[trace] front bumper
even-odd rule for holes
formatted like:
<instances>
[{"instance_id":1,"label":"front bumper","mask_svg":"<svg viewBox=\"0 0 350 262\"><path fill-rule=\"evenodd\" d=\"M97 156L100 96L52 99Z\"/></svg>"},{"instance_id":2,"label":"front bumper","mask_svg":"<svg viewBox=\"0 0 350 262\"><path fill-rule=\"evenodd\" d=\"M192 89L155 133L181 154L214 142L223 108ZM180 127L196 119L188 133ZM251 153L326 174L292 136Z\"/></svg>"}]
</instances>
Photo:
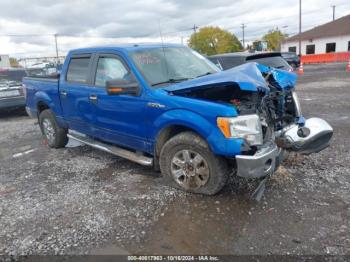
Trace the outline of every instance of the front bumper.
<instances>
[{"instance_id":1,"label":"front bumper","mask_svg":"<svg viewBox=\"0 0 350 262\"><path fill-rule=\"evenodd\" d=\"M281 161L282 150L278 146L272 142L263 145L254 155L237 155L236 157L237 171L237 175L242 177L249 178L255 178L264 177L273 173L276 169Z\"/></svg>"},{"instance_id":2,"label":"front bumper","mask_svg":"<svg viewBox=\"0 0 350 262\"><path fill-rule=\"evenodd\" d=\"M25 100L24 96L18 96L14 97L10 97L0 98L0 109L7 109L11 108L24 107L26 103Z\"/></svg>"},{"instance_id":3,"label":"front bumper","mask_svg":"<svg viewBox=\"0 0 350 262\"><path fill-rule=\"evenodd\" d=\"M297 152L303 154L307 154L316 153L324 149L329 146L333 131L332 127L324 120L319 118L312 118L305 120L304 126L292 125L282 130L275 133L275 141L277 145L272 141L263 145L254 155L236 155L237 170L237 174L242 177L251 178L265 177L266 176L272 174L283 160L283 151L285 150Z\"/></svg>"}]
</instances>

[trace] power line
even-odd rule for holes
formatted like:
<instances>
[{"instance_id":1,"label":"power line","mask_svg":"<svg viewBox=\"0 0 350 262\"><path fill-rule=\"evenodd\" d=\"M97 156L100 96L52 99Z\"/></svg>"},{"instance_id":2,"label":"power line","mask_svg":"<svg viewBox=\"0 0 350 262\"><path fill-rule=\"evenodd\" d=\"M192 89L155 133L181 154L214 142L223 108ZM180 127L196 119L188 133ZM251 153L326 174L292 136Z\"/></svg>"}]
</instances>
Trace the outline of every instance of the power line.
<instances>
[{"instance_id":1,"label":"power line","mask_svg":"<svg viewBox=\"0 0 350 262\"><path fill-rule=\"evenodd\" d=\"M55 37L56 57L58 53L57 37L87 38L100 39L117 39L122 37L105 36L95 35L86 35L64 34L5 34L0 34L0 37ZM294 15L283 16L283 18L270 19L268 20L254 22L254 21L248 23L248 25L253 24L251 25L260 24L262 28L267 28L269 23L271 24L282 19L287 18L294 17L298 14L292 14ZM239 24L235 26L225 27L221 27L224 29L229 30L233 29L239 31L236 29L240 28L244 36L242 40L244 46L246 41L251 39L251 37L246 38L245 34L250 31L244 29L248 26L245 24ZM195 45L197 44L196 33L199 26L195 25L191 28L175 31L165 32L164 35L178 34L180 33L193 31L195 35ZM315 13L321 10L325 11L325 7L320 8L307 11L302 13L302 15L306 15ZM333 11L333 19L335 19L335 7L341 6L341 7L349 5L348 1L336 5L332 5ZM251 30L252 34L249 33L249 37L250 36L258 35ZM291 25L289 29L295 30L296 24L295 26ZM255 26L249 27L257 31ZM299 10L299 16L301 16L301 10ZM299 27L299 32L301 32L301 28ZM63 50L61 47L60 49L61 53ZM187 33L182 35L188 36ZM209 26L212 24L208 24L205 26ZM301 23L298 25L301 27ZM237 16L236 19L237 22ZM305 30L305 24L304 27Z\"/></svg>"}]
</instances>

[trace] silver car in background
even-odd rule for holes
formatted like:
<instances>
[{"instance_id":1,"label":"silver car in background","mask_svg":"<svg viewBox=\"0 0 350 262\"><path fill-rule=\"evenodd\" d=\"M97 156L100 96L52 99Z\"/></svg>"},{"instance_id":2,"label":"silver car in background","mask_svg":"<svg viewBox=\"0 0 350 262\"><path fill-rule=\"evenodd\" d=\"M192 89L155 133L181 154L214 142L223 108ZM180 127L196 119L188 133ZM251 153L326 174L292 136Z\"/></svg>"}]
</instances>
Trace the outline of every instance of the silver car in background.
<instances>
[{"instance_id":1,"label":"silver car in background","mask_svg":"<svg viewBox=\"0 0 350 262\"><path fill-rule=\"evenodd\" d=\"M0 110L8 110L20 108L25 108L25 97L23 91L22 84L22 80L25 75L26 77L26 71L23 69L0 69Z\"/></svg>"}]
</instances>

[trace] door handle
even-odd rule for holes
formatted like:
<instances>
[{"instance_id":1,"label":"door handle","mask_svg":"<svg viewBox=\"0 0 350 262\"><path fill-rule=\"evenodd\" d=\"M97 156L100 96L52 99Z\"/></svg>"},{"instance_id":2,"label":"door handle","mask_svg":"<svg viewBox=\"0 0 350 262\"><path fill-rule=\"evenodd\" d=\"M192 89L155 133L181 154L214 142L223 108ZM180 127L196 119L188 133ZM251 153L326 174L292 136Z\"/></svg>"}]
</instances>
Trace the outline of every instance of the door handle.
<instances>
[{"instance_id":1,"label":"door handle","mask_svg":"<svg viewBox=\"0 0 350 262\"><path fill-rule=\"evenodd\" d=\"M93 94L92 94L89 96L89 100L93 102L96 102L98 100L97 95Z\"/></svg>"},{"instance_id":2,"label":"door handle","mask_svg":"<svg viewBox=\"0 0 350 262\"><path fill-rule=\"evenodd\" d=\"M59 93L63 96L67 96L67 92L64 90L63 90Z\"/></svg>"}]
</instances>

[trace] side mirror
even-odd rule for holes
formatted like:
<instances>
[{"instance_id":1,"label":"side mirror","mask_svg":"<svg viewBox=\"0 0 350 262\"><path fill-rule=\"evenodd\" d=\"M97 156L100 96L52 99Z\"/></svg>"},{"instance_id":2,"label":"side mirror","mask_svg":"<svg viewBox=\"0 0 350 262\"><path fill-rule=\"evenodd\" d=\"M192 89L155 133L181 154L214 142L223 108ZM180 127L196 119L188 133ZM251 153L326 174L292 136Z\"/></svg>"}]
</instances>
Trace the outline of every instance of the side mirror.
<instances>
[{"instance_id":1,"label":"side mirror","mask_svg":"<svg viewBox=\"0 0 350 262\"><path fill-rule=\"evenodd\" d=\"M106 83L106 89L108 94L111 95L133 95L137 96L139 95L141 90L139 85L137 81L133 80L129 81L124 79L115 79L113 80L108 80Z\"/></svg>"}]
</instances>

